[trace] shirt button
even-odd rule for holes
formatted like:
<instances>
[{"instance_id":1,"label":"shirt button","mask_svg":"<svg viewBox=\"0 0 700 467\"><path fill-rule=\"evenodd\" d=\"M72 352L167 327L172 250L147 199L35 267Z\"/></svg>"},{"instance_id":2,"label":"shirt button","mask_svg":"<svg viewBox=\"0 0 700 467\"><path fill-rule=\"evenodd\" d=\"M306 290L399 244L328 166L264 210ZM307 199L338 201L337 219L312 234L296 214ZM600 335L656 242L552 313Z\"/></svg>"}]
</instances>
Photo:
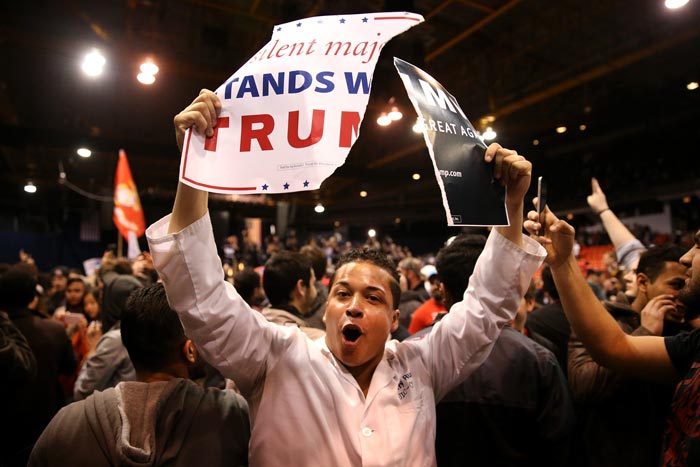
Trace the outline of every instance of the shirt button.
<instances>
[{"instance_id":1,"label":"shirt button","mask_svg":"<svg viewBox=\"0 0 700 467\"><path fill-rule=\"evenodd\" d=\"M372 429L368 427L364 427L362 430L362 435L366 437L370 437L372 435L373 431Z\"/></svg>"}]
</instances>

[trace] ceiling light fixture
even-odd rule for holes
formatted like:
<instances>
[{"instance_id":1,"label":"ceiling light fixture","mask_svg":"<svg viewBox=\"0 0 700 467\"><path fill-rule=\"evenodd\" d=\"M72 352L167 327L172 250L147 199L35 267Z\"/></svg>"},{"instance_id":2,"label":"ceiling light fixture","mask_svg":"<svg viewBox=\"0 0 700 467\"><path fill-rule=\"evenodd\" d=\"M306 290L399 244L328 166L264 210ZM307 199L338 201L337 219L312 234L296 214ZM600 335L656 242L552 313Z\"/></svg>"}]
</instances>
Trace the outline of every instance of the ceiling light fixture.
<instances>
[{"instance_id":1,"label":"ceiling light fixture","mask_svg":"<svg viewBox=\"0 0 700 467\"><path fill-rule=\"evenodd\" d=\"M159 71L159 67L150 59L145 60L140 66L140 71L144 73L152 75L156 75Z\"/></svg>"},{"instance_id":2,"label":"ceiling light fixture","mask_svg":"<svg viewBox=\"0 0 700 467\"><path fill-rule=\"evenodd\" d=\"M387 126L392 123L392 119L384 112L377 118L377 124L381 126Z\"/></svg>"},{"instance_id":3,"label":"ceiling light fixture","mask_svg":"<svg viewBox=\"0 0 700 467\"><path fill-rule=\"evenodd\" d=\"M579 130L581 131L585 131L587 128L588 127L584 124L582 124L579 126Z\"/></svg>"},{"instance_id":4,"label":"ceiling light fixture","mask_svg":"<svg viewBox=\"0 0 700 467\"><path fill-rule=\"evenodd\" d=\"M37 188L31 180L29 180L24 187L24 191L32 194L36 192L37 190Z\"/></svg>"},{"instance_id":5,"label":"ceiling light fixture","mask_svg":"<svg viewBox=\"0 0 700 467\"><path fill-rule=\"evenodd\" d=\"M96 77L102 74L106 60L104 56L96 49L93 49L92 51L85 55L81 68L86 75L90 77Z\"/></svg>"},{"instance_id":6,"label":"ceiling light fixture","mask_svg":"<svg viewBox=\"0 0 700 467\"><path fill-rule=\"evenodd\" d=\"M92 154L90 149L84 147L80 147L82 148L77 149L77 153L80 157L85 158L89 158L91 155Z\"/></svg>"},{"instance_id":7,"label":"ceiling light fixture","mask_svg":"<svg viewBox=\"0 0 700 467\"><path fill-rule=\"evenodd\" d=\"M360 193L360 197L364 198L367 197L368 194L367 191L362 190Z\"/></svg>"},{"instance_id":8,"label":"ceiling light fixture","mask_svg":"<svg viewBox=\"0 0 700 467\"><path fill-rule=\"evenodd\" d=\"M397 121L401 119L403 115L401 111L395 106L394 106L388 114L387 116L393 121Z\"/></svg>"},{"instance_id":9,"label":"ceiling light fixture","mask_svg":"<svg viewBox=\"0 0 700 467\"><path fill-rule=\"evenodd\" d=\"M376 236L376 230L372 228L371 227L368 231L368 237L373 238L377 237Z\"/></svg>"},{"instance_id":10,"label":"ceiling light fixture","mask_svg":"<svg viewBox=\"0 0 700 467\"><path fill-rule=\"evenodd\" d=\"M423 132L424 128L425 128L422 119L419 117L418 117L415 124L413 125L412 129L415 133L419 133Z\"/></svg>"},{"instance_id":11,"label":"ceiling light fixture","mask_svg":"<svg viewBox=\"0 0 700 467\"><path fill-rule=\"evenodd\" d=\"M420 180L421 176L419 173L415 173L412 175L412 179L418 181L416 180Z\"/></svg>"},{"instance_id":12,"label":"ceiling light fixture","mask_svg":"<svg viewBox=\"0 0 700 467\"><path fill-rule=\"evenodd\" d=\"M137 80L141 83L146 85L150 85L154 83L155 81L155 76L150 74L144 73L139 73L137 76Z\"/></svg>"},{"instance_id":13,"label":"ceiling light fixture","mask_svg":"<svg viewBox=\"0 0 700 467\"><path fill-rule=\"evenodd\" d=\"M567 131L567 127L563 126L560 126L556 128L556 132L560 134L562 134L566 132Z\"/></svg>"},{"instance_id":14,"label":"ceiling light fixture","mask_svg":"<svg viewBox=\"0 0 700 467\"><path fill-rule=\"evenodd\" d=\"M693 82L689 82L686 86L688 90L692 91L698 89L699 85L700 86L698 82L694 81Z\"/></svg>"},{"instance_id":15,"label":"ceiling light fixture","mask_svg":"<svg viewBox=\"0 0 700 467\"><path fill-rule=\"evenodd\" d=\"M495 131L489 125L483 133L482 136L485 141L489 141L495 139L497 135Z\"/></svg>"},{"instance_id":16,"label":"ceiling light fixture","mask_svg":"<svg viewBox=\"0 0 700 467\"><path fill-rule=\"evenodd\" d=\"M534 139L532 142L533 146L538 146L540 143L541 142L537 139Z\"/></svg>"},{"instance_id":17,"label":"ceiling light fixture","mask_svg":"<svg viewBox=\"0 0 700 467\"><path fill-rule=\"evenodd\" d=\"M324 212L325 211L325 207L320 203L319 203L314 207L314 211L319 214Z\"/></svg>"},{"instance_id":18,"label":"ceiling light fixture","mask_svg":"<svg viewBox=\"0 0 700 467\"><path fill-rule=\"evenodd\" d=\"M689 0L665 0L665 4L666 8L671 9L676 9L680 8L684 6L688 3Z\"/></svg>"}]
</instances>

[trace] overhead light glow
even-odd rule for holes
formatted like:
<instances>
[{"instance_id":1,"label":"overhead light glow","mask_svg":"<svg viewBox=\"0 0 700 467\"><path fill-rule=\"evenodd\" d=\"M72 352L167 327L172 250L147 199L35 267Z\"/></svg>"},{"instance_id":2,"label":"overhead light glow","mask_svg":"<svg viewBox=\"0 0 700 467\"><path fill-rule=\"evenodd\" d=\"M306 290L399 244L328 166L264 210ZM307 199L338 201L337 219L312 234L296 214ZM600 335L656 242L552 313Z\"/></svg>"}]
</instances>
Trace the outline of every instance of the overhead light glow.
<instances>
[{"instance_id":1,"label":"overhead light glow","mask_svg":"<svg viewBox=\"0 0 700 467\"><path fill-rule=\"evenodd\" d=\"M495 131L490 126L486 128L486 129L482 135L483 139L487 141L489 141L495 139L497 135Z\"/></svg>"},{"instance_id":2,"label":"overhead light glow","mask_svg":"<svg viewBox=\"0 0 700 467\"><path fill-rule=\"evenodd\" d=\"M392 119L385 113L382 113L377 119L377 124L381 126L387 126L392 123Z\"/></svg>"},{"instance_id":3,"label":"overhead light glow","mask_svg":"<svg viewBox=\"0 0 700 467\"><path fill-rule=\"evenodd\" d=\"M140 65L140 71L146 74L155 75L159 72L159 68L153 61L149 59Z\"/></svg>"},{"instance_id":4,"label":"overhead light glow","mask_svg":"<svg viewBox=\"0 0 700 467\"><path fill-rule=\"evenodd\" d=\"M376 230L372 228L371 227L368 231L368 236L371 238L375 238L376 236Z\"/></svg>"},{"instance_id":5,"label":"overhead light glow","mask_svg":"<svg viewBox=\"0 0 700 467\"><path fill-rule=\"evenodd\" d=\"M362 198L367 197L367 191L362 190L360 193L360 195Z\"/></svg>"},{"instance_id":6,"label":"overhead light glow","mask_svg":"<svg viewBox=\"0 0 700 467\"><path fill-rule=\"evenodd\" d=\"M415 133L419 133L423 132L424 128L425 128L421 118L418 118L412 128L412 129Z\"/></svg>"},{"instance_id":7,"label":"overhead light glow","mask_svg":"<svg viewBox=\"0 0 700 467\"><path fill-rule=\"evenodd\" d=\"M415 173L412 175L412 179L418 181L416 180L420 180L421 176L419 173Z\"/></svg>"},{"instance_id":8,"label":"overhead light glow","mask_svg":"<svg viewBox=\"0 0 700 467\"><path fill-rule=\"evenodd\" d=\"M556 128L556 132L560 134L562 134L566 132L567 130L568 129L564 126L560 126Z\"/></svg>"},{"instance_id":9,"label":"overhead light glow","mask_svg":"<svg viewBox=\"0 0 700 467\"><path fill-rule=\"evenodd\" d=\"M534 139L532 142L532 143L534 146L538 146L540 143L541 142L537 139Z\"/></svg>"},{"instance_id":10,"label":"overhead light glow","mask_svg":"<svg viewBox=\"0 0 700 467\"><path fill-rule=\"evenodd\" d=\"M588 127L584 124L582 124L579 126L579 130L581 131L585 131L587 128Z\"/></svg>"},{"instance_id":11,"label":"overhead light glow","mask_svg":"<svg viewBox=\"0 0 700 467\"><path fill-rule=\"evenodd\" d=\"M148 85L152 85L155 81L155 76L151 74L143 73L139 73L137 76L137 80L143 84Z\"/></svg>"},{"instance_id":12,"label":"overhead light glow","mask_svg":"<svg viewBox=\"0 0 700 467\"><path fill-rule=\"evenodd\" d=\"M683 201L683 203L687 204L691 202L691 197L689 196L685 196L682 201Z\"/></svg>"},{"instance_id":13,"label":"overhead light glow","mask_svg":"<svg viewBox=\"0 0 700 467\"><path fill-rule=\"evenodd\" d=\"M574 214L572 213L568 213L566 217L568 221L569 220L573 220L574 218Z\"/></svg>"},{"instance_id":14,"label":"overhead light glow","mask_svg":"<svg viewBox=\"0 0 700 467\"><path fill-rule=\"evenodd\" d=\"M401 219L400 217L396 217L394 220L394 223L398 224L401 223Z\"/></svg>"},{"instance_id":15,"label":"overhead light glow","mask_svg":"<svg viewBox=\"0 0 700 467\"><path fill-rule=\"evenodd\" d=\"M314 211L317 213L322 213L325 211L325 207L320 203L319 203L314 207Z\"/></svg>"},{"instance_id":16,"label":"overhead light glow","mask_svg":"<svg viewBox=\"0 0 700 467\"><path fill-rule=\"evenodd\" d=\"M85 74L91 77L95 77L101 75L103 71L106 60L102 54L96 49L94 49L85 56L82 65L82 69Z\"/></svg>"},{"instance_id":17,"label":"overhead light glow","mask_svg":"<svg viewBox=\"0 0 700 467\"><path fill-rule=\"evenodd\" d=\"M698 82L692 81L694 82L689 82L686 87L687 87L688 90L692 91L698 89L699 85L700 86Z\"/></svg>"},{"instance_id":18,"label":"overhead light glow","mask_svg":"<svg viewBox=\"0 0 700 467\"><path fill-rule=\"evenodd\" d=\"M334 227L340 227L341 224L340 221L336 220L335 222L334 220Z\"/></svg>"},{"instance_id":19,"label":"overhead light glow","mask_svg":"<svg viewBox=\"0 0 700 467\"><path fill-rule=\"evenodd\" d=\"M676 9L680 8L684 6L688 3L689 0L665 0L665 6L669 9Z\"/></svg>"},{"instance_id":20,"label":"overhead light glow","mask_svg":"<svg viewBox=\"0 0 700 467\"><path fill-rule=\"evenodd\" d=\"M401 119L403 115L400 110L396 107L392 107L391 111L387 114L391 121L396 121Z\"/></svg>"},{"instance_id":21,"label":"overhead light glow","mask_svg":"<svg viewBox=\"0 0 700 467\"><path fill-rule=\"evenodd\" d=\"M83 147L77 149L77 153L80 157L85 158L89 158L91 155L91 150L87 148Z\"/></svg>"},{"instance_id":22,"label":"overhead light glow","mask_svg":"<svg viewBox=\"0 0 700 467\"><path fill-rule=\"evenodd\" d=\"M24 191L28 193L35 193L37 190L37 188L32 181L28 181L24 187Z\"/></svg>"}]
</instances>

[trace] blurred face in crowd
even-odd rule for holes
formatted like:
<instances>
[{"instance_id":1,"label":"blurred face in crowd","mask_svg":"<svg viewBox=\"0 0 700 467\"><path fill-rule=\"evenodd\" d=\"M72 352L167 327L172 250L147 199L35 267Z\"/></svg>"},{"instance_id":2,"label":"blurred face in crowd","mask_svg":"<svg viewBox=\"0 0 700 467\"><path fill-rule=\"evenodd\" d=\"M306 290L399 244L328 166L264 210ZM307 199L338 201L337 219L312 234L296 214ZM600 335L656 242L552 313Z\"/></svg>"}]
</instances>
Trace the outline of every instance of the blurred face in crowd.
<instances>
[{"instance_id":1,"label":"blurred face in crowd","mask_svg":"<svg viewBox=\"0 0 700 467\"><path fill-rule=\"evenodd\" d=\"M429 285L430 283L430 292L431 296L436 302L441 303L444 301L444 294L443 290L442 285L437 276L433 276L430 280Z\"/></svg>"},{"instance_id":2,"label":"blurred face in crowd","mask_svg":"<svg viewBox=\"0 0 700 467\"><path fill-rule=\"evenodd\" d=\"M636 268L638 264L638 260L637 263L633 264L629 269L625 271L623 275L623 279L625 286L625 294L630 297L636 297L638 292L637 287L636 272Z\"/></svg>"},{"instance_id":3,"label":"blurred face in crowd","mask_svg":"<svg viewBox=\"0 0 700 467\"><path fill-rule=\"evenodd\" d=\"M680 260L681 264L687 267L685 285L678 294L679 300L695 313L700 306L700 229L695 234L694 240L695 244Z\"/></svg>"},{"instance_id":4,"label":"blurred face in crowd","mask_svg":"<svg viewBox=\"0 0 700 467\"><path fill-rule=\"evenodd\" d=\"M100 308L99 304L96 298L93 293L88 293L84 296L83 303L83 308L84 312L91 320L95 320L99 316Z\"/></svg>"},{"instance_id":5,"label":"blurred face in crowd","mask_svg":"<svg viewBox=\"0 0 700 467\"><path fill-rule=\"evenodd\" d=\"M391 332L397 330L399 313L393 300L390 283L394 280L389 272L369 262L352 262L344 265L337 271L330 291L324 318L326 326L326 343L334 356L350 369L374 368L380 361L384 352L384 347Z\"/></svg>"},{"instance_id":6,"label":"blurred face in crowd","mask_svg":"<svg viewBox=\"0 0 700 467\"><path fill-rule=\"evenodd\" d=\"M68 278L65 276L61 274L62 275L54 274L51 279L51 283L52 287L55 292L64 291L66 288Z\"/></svg>"},{"instance_id":7,"label":"blurred face in crowd","mask_svg":"<svg viewBox=\"0 0 700 467\"><path fill-rule=\"evenodd\" d=\"M80 304L82 302L85 291L85 284L81 281L72 281L68 286L66 290L66 303L73 306Z\"/></svg>"},{"instance_id":8,"label":"blurred face in crowd","mask_svg":"<svg viewBox=\"0 0 700 467\"><path fill-rule=\"evenodd\" d=\"M309 312L318 294L316 287L316 282L315 273L311 269L310 274L309 282L308 286L305 286L305 295L303 298L303 308L305 309L299 311L305 314Z\"/></svg>"},{"instance_id":9,"label":"blurred face in crowd","mask_svg":"<svg viewBox=\"0 0 700 467\"><path fill-rule=\"evenodd\" d=\"M657 276L655 281L650 282L646 285L638 285L639 291L646 294L647 300L662 294L669 294L677 298L680 292L685 286L687 276L686 272L688 268L679 262L665 262L664 270ZM684 305L677 300L679 319L685 311Z\"/></svg>"}]
</instances>

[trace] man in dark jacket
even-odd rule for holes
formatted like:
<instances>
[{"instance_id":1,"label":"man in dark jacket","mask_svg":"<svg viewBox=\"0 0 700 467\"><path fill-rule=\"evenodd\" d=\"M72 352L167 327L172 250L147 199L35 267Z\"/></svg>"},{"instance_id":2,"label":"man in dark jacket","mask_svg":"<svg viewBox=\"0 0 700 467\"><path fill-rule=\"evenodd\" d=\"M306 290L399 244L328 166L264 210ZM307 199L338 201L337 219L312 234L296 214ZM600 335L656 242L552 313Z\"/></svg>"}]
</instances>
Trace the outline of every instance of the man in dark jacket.
<instances>
[{"instance_id":1,"label":"man in dark jacket","mask_svg":"<svg viewBox=\"0 0 700 467\"><path fill-rule=\"evenodd\" d=\"M162 284L157 284L135 291L129 299L121 320L122 338L137 372L137 381L125 382L66 407L54 418L39 439L30 458L29 466L89 465L93 466L126 465L156 466L160 465L187 466L191 465L214 466L221 465L236 466L247 465L247 449L250 429L246 402L234 392L201 387L189 379L203 375L203 364L193 343L185 336L177 315L169 307Z\"/></svg>"},{"instance_id":2,"label":"man in dark jacket","mask_svg":"<svg viewBox=\"0 0 700 467\"><path fill-rule=\"evenodd\" d=\"M507 325L498 337L490 354L481 366L460 385L445 396L437 406L437 425L436 444L437 464L441 466L557 466L566 465L574 422L574 410L564 377L553 353ZM448 309L463 296L477 259L485 244L485 238L479 235L470 235L457 238L437 254L436 265L445 293L445 304ZM420 338L423 331L415 336Z\"/></svg>"},{"instance_id":3,"label":"man in dark jacket","mask_svg":"<svg viewBox=\"0 0 700 467\"><path fill-rule=\"evenodd\" d=\"M29 304L35 300L36 278L20 265L11 268L0 277L0 308L6 311L14 325L26 339L36 360L36 374L20 381L4 381L0 384L7 386L3 392L9 399L2 414L2 419L8 421L7 429L0 438L0 451L4 465L26 465L26 461L34 443L51 419L64 404L66 397L58 381L58 375L72 375L77 367L71 343L66 334L64 326L57 321L42 316L28 308Z\"/></svg>"}]
</instances>

